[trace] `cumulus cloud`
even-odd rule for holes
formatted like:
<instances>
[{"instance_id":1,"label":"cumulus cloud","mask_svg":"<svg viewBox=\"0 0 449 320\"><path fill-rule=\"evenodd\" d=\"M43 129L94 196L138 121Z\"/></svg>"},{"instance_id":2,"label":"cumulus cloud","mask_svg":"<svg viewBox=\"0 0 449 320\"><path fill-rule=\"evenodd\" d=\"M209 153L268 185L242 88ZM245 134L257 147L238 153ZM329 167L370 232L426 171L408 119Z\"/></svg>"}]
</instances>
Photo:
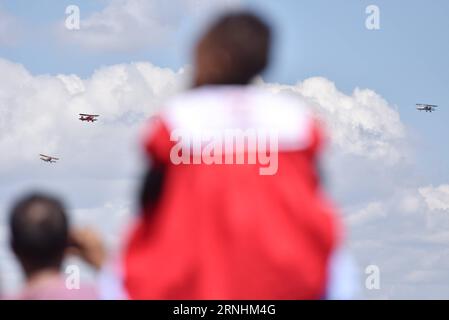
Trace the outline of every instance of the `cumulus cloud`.
<instances>
[{"instance_id":1,"label":"cumulus cloud","mask_svg":"<svg viewBox=\"0 0 449 320\"><path fill-rule=\"evenodd\" d=\"M185 19L190 16L198 17L216 12L220 9L238 6L239 0L175 0L171 1L155 0L111 0L105 8L86 17L81 20L80 30L74 32L66 30L63 25L58 27L63 40L89 49L100 50L127 51L149 46L156 46L164 43L178 30Z\"/></svg>"},{"instance_id":2,"label":"cumulus cloud","mask_svg":"<svg viewBox=\"0 0 449 320\"><path fill-rule=\"evenodd\" d=\"M449 210L449 185L442 185L438 187L429 186L418 189L420 193L424 198L428 207L430 211L439 210Z\"/></svg>"},{"instance_id":3,"label":"cumulus cloud","mask_svg":"<svg viewBox=\"0 0 449 320\"><path fill-rule=\"evenodd\" d=\"M61 157L68 174L72 170L82 170L86 174L96 172L97 176L107 176L110 167L117 166L115 176L119 176L131 161L128 155L133 154L127 143L136 135L136 131L145 119L161 105L163 99L179 90L185 80L185 70L174 71L156 67L148 63L138 63L126 65L117 65L97 70L91 78L83 80L74 75L44 76L33 76L22 66L0 59L0 149L5 156L0 158L0 174L17 175L16 169L21 166L20 172L40 172L44 169L34 162L37 154L42 153ZM101 115L101 121L94 126L89 126L76 120L79 113L93 113ZM109 163L109 168L99 164L103 162Z\"/></svg>"},{"instance_id":4,"label":"cumulus cloud","mask_svg":"<svg viewBox=\"0 0 449 320\"><path fill-rule=\"evenodd\" d=\"M162 107L163 101L186 85L188 70L182 69L176 71L157 67L149 63L133 63L100 68L90 78L82 79L75 75L32 75L21 65L0 58L0 181L0 224L5 228L7 210L14 198L26 191L37 189L51 192L62 196L72 210L74 222L79 223L91 222L99 227L113 248L120 241L119 232L126 224L123 219L134 209L134 193L141 171L140 143L141 129L148 117ZM0 255L9 257L1 267L10 272L19 272L8 253L6 235L2 231ZM78 113L95 113L101 115L100 121L94 124L79 122ZM50 165L39 160L40 152L62 158L58 164ZM7 288L16 288L20 277L16 275L3 280Z\"/></svg>"},{"instance_id":5,"label":"cumulus cloud","mask_svg":"<svg viewBox=\"0 0 449 320\"><path fill-rule=\"evenodd\" d=\"M442 299L449 297L449 276L446 271L449 266L448 250L447 245L449 238L448 230L449 220L446 215L435 215L428 206L425 199L421 194L420 187L408 188L398 183L396 190L388 197L384 197L377 202L358 206L346 207L346 220L351 227L350 232L351 246L362 268L373 264L379 266L381 273L381 290L365 291L365 297L371 298L400 299Z\"/></svg>"},{"instance_id":6,"label":"cumulus cloud","mask_svg":"<svg viewBox=\"0 0 449 320\"><path fill-rule=\"evenodd\" d=\"M381 202L371 202L361 208L355 213L348 216L347 220L350 225L357 225L369 223L378 218L382 218L386 216L385 208Z\"/></svg>"},{"instance_id":7,"label":"cumulus cloud","mask_svg":"<svg viewBox=\"0 0 449 320\"><path fill-rule=\"evenodd\" d=\"M399 112L377 93L369 89L362 89L356 88L352 94L348 95L338 90L333 82L324 78L317 77L307 79L295 85L261 84L275 92L287 92L298 95L306 99L315 111L325 122L333 143L343 152L348 154L366 157L375 160L381 160L390 163L396 163L405 156L401 145L406 134L405 128L400 119Z\"/></svg>"},{"instance_id":8,"label":"cumulus cloud","mask_svg":"<svg viewBox=\"0 0 449 320\"><path fill-rule=\"evenodd\" d=\"M326 182L329 191L340 206L347 231L348 242L362 270L369 265L377 265L381 272L381 290L364 290L363 297L377 299L414 298L449 298L449 277L446 271L449 267L449 255L448 242L449 216L441 213L449 209L449 186L443 185L436 187L422 187L422 178L412 174L415 170L409 143L407 130L396 107L390 104L373 90L356 88L351 94L342 93L331 80L320 77L307 79L294 85L289 85L266 83L259 79L257 83L274 92L290 93L306 100L311 108L323 121L328 132L331 143L331 150L325 154L324 162ZM360 281L363 288L364 279Z\"/></svg>"},{"instance_id":9,"label":"cumulus cloud","mask_svg":"<svg viewBox=\"0 0 449 320\"><path fill-rule=\"evenodd\" d=\"M189 67L176 71L160 68L149 63L136 63L101 67L85 80L75 75L32 75L22 66L0 58L0 179L9 183L0 185L0 211L5 212L12 198L33 187L62 194L71 208L73 222L98 226L111 247L116 249L123 238L119 236L134 210L134 193L141 167L139 147L141 129L148 117L162 107L165 99L185 88L190 74ZM341 206L348 229L349 242L361 267L373 264L380 266L382 277L382 290L378 292L365 292L366 296L376 298L435 297L449 297L449 287L441 282L449 282L445 271L449 266L448 250L446 246L449 240L449 220L446 215L433 213L448 209L448 186L424 187L410 175L413 169L398 160L408 156L406 150L407 131L396 109L378 94L368 89L355 89L352 94L344 94L329 80L322 78L311 78L294 85L269 84L260 80L257 84L275 92L287 92L305 100L323 121L332 140L332 152L326 156L330 191ZM18 270L6 248L5 215L0 213L1 247L2 269L9 274L6 287L15 288L19 279ZM77 121L78 113L100 113L100 121L93 125ZM38 160L38 153L48 153L62 158L59 163L51 166Z\"/></svg>"}]
</instances>

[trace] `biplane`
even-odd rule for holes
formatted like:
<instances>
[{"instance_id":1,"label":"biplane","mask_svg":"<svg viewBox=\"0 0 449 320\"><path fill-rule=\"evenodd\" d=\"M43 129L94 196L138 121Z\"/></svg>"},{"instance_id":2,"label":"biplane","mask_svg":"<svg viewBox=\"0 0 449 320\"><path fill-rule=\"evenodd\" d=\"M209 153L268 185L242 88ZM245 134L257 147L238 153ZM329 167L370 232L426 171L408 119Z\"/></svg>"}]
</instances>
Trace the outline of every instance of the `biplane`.
<instances>
[{"instance_id":1,"label":"biplane","mask_svg":"<svg viewBox=\"0 0 449 320\"><path fill-rule=\"evenodd\" d=\"M98 121L98 119L99 115L85 114L79 114L80 117L79 120L85 122L92 122Z\"/></svg>"},{"instance_id":2,"label":"biplane","mask_svg":"<svg viewBox=\"0 0 449 320\"><path fill-rule=\"evenodd\" d=\"M437 105L423 104L416 104L416 109L419 111L432 112L436 111Z\"/></svg>"},{"instance_id":3,"label":"biplane","mask_svg":"<svg viewBox=\"0 0 449 320\"><path fill-rule=\"evenodd\" d=\"M55 163L59 160L61 159L55 157L44 155L45 154L41 154L39 155L41 160L45 162L51 163Z\"/></svg>"}]
</instances>

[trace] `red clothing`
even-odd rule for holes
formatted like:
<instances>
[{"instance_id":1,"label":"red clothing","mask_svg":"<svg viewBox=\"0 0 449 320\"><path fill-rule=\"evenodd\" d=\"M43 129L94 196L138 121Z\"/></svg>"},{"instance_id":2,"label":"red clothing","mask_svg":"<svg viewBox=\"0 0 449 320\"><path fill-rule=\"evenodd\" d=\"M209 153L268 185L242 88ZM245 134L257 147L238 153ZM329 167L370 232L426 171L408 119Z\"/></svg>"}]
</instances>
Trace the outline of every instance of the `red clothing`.
<instances>
[{"instance_id":1,"label":"red clothing","mask_svg":"<svg viewBox=\"0 0 449 320\"><path fill-rule=\"evenodd\" d=\"M138 299L319 299L325 296L329 258L338 241L338 223L332 209L321 192L316 165L316 159L321 141L319 129L301 101L282 95L274 95L258 89L241 87L205 87L187 93L169 102L165 110L153 124L145 141L145 148L155 166L163 165L165 169L164 184L158 204L139 218L128 242L125 254L125 284L131 298ZM272 175L260 175L260 165L248 164L186 164L174 165L169 153L176 142L170 141L170 134L176 129L185 132L218 132L235 129L261 128L276 131L279 147L277 172Z\"/></svg>"}]
</instances>

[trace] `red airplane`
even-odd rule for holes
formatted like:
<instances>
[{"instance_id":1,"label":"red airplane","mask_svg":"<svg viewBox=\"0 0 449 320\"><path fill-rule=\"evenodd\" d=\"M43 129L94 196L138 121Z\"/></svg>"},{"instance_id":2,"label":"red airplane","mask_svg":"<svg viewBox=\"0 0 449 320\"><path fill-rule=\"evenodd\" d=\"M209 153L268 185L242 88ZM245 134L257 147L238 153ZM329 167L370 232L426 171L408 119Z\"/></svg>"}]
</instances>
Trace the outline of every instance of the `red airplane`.
<instances>
[{"instance_id":1,"label":"red airplane","mask_svg":"<svg viewBox=\"0 0 449 320\"><path fill-rule=\"evenodd\" d=\"M99 115L83 114L79 114L80 118L78 119L84 122L92 122L92 123L96 121L98 121L98 119L96 119L100 116Z\"/></svg>"}]
</instances>

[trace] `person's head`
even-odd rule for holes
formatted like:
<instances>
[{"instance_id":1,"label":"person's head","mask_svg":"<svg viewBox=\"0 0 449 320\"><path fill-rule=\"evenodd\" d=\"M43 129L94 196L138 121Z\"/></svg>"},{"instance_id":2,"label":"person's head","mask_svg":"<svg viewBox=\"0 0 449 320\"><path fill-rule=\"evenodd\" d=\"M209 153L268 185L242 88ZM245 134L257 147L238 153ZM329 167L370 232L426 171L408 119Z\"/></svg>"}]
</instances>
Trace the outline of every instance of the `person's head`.
<instances>
[{"instance_id":1,"label":"person's head","mask_svg":"<svg viewBox=\"0 0 449 320\"><path fill-rule=\"evenodd\" d=\"M43 271L47 269L58 270L60 269L68 243L68 221L64 207L60 201L53 197L41 194L32 194L20 199L13 207L10 214L10 243L13 251L22 265L25 272L28 276L35 272Z\"/></svg>"},{"instance_id":2,"label":"person's head","mask_svg":"<svg viewBox=\"0 0 449 320\"><path fill-rule=\"evenodd\" d=\"M270 53L271 39L271 29L262 19L251 13L243 12L224 15L209 28L199 41L195 50L195 64L194 87L205 85L237 85L248 84L252 79L263 71L268 63Z\"/></svg>"}]
</instances>

